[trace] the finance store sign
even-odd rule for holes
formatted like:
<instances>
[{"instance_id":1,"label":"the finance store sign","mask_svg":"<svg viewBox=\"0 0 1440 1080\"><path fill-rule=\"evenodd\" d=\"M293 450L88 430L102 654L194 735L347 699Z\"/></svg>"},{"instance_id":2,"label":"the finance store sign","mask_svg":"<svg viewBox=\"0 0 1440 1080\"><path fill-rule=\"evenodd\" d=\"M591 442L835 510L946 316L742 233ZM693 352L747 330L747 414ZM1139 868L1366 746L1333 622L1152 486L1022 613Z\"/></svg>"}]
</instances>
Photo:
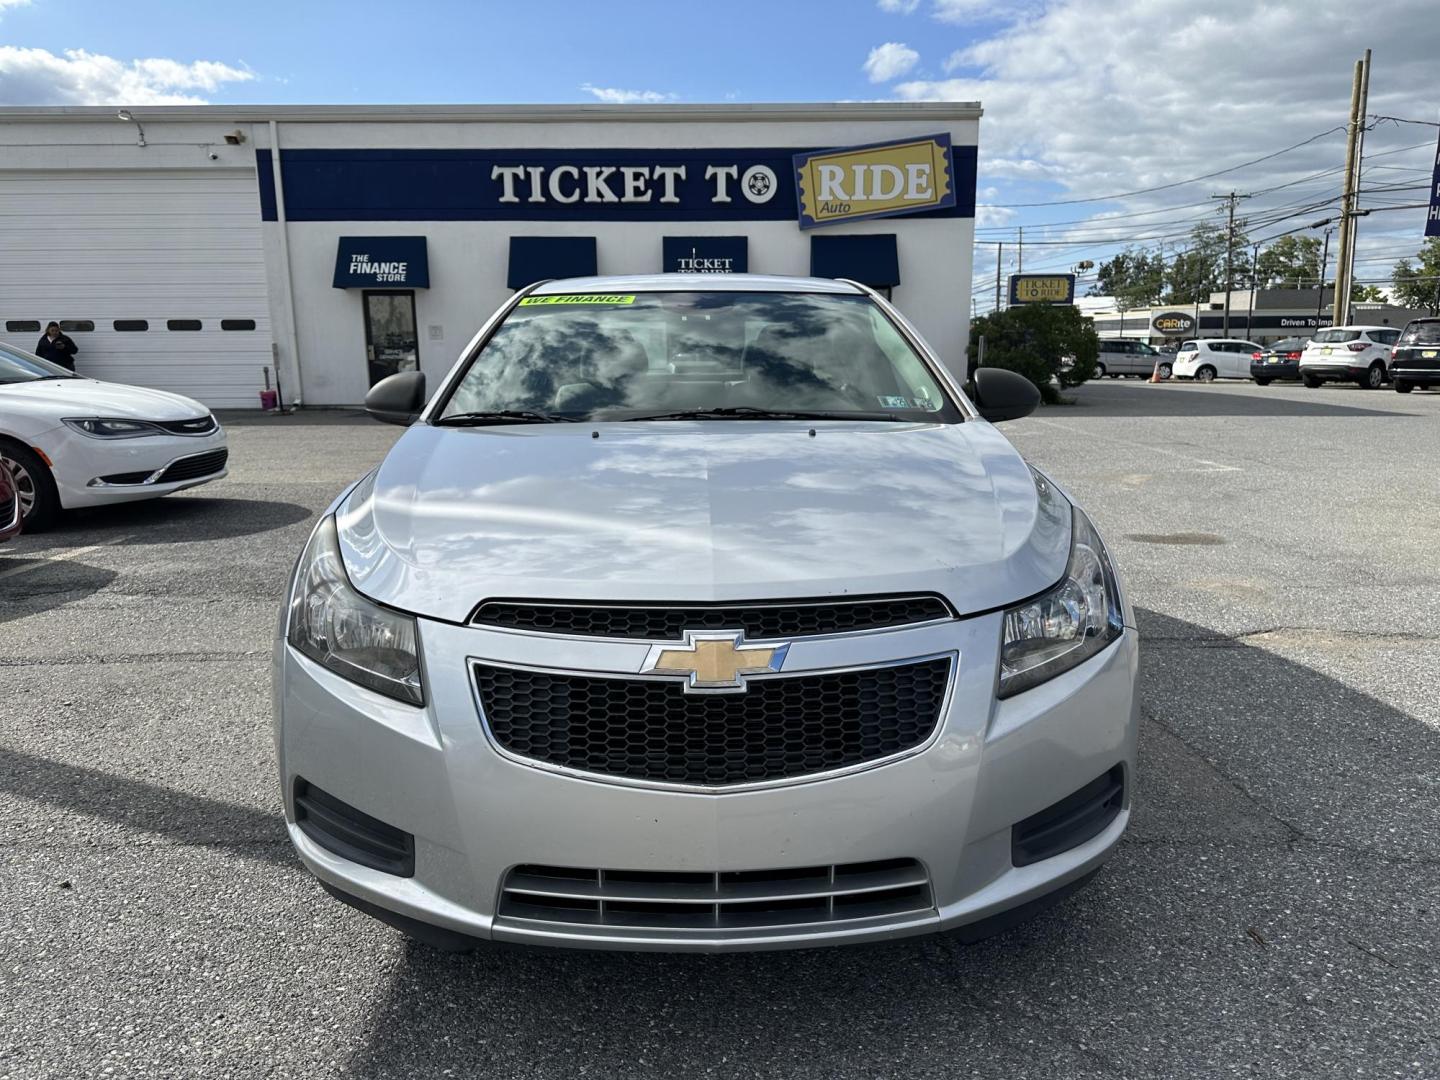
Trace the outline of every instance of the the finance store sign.
<instances>
[{"instance_id":1,"label":"the finance store sign","mask_svg":"<svg viewBox=\"0 0 1440 1080\"><path fill-rule=\"evenodd\" d=\"M283 154L286 217L291 221L428 221L443 220L668 222L794 220L803 228L903 214L974 217L976 147L952 146L948 133L841 149L771 148L665 150L652 148L560 150L420 149L293 149ZM257 155L263 217L278 219L269 149L259 149Z\"/></svg>"}]
</instances>

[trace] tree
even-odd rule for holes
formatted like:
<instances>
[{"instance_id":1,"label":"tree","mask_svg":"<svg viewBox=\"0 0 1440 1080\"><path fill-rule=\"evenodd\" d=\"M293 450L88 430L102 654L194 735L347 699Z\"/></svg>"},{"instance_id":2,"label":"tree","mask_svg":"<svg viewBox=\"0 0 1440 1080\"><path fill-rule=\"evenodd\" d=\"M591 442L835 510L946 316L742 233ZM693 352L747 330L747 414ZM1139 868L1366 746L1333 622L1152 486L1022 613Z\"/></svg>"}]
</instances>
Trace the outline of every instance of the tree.
<instances>
[{"instance_id":1,"label":"tree","mask_svg":"<svg viewBox=\"0 0 1440 1080\"><path fill-rule=\"evenodd\" d=\"M1356 303L1377 303L1384 302L1386 298L1384 291L1374 285L1353 284L1351 292L1351 302Z\"/></svg>"},{"instance_id":2,"label":"tree","mask_svg":"<svg viewBox=\"0 0 1440 1080\"><path fill-rule=\"evenodd\" d=\"M1089 295L1114 296L1121 311L1151 306L1159 302L1164 286L1165 262L1161 254L1128 248L1101 264L1097 271L1097 280Z\"/></svg>"},{"instance_id":3,"label":"tree","mask_svg":"<svg viewBox=\"0 0 1440 1080\"><path fill-rule=\"evenodd\" d=\"M1323 249L1321 240L1312 236L1289 235L1280 237L1268 248L1261 253L1255 268L1256 288L1318 288L1322 272L1321 263Z\"/></svg>"},{"instance_id":4,"label":"tree","mask_svg":"<svg viewBox=\"0 0 1440 1080\"><path fill-rule=\"evenodd\" d=\"M985 365L1015 371L1029 378L1038 388L1044 401L1053 404L1060 399L1052 378L1066 386L1077 385L1094 375L1098 354L1099 340L1092 323L1072 305L1019 305L972 320L967 356L972 369L978 361L978 343L981 336L986 340ZM1061 358L1072 356L1075 360L1069 371L1061 373Z\"/></svg>"},{"instance_id":5,"label":"tree","mask_svg":"<svg viewBox=\"0 0 1440 1080\"><path fill-rule=\"evenodd\" d=\"M1392 272L1393 294L1396 301L1405 307L1424 310L1431 315L1440 315L1440 237L1433 237L1426 240L1417 254L1418 267L1408 258L1398 261Z\"/></svg>"},{"instance_id":6,"label":"tree","mask_svg":"<svg viewBox=\"0 0 1440 1080\"><path fill-rule=\"evenodd\" d=\"M1202 221L1191 230L1189 247L1175 256L1164 274L1165 292L1163 298L1164 304L1186 304L1209 301L1210 294L1224 290L1227 253L1226 227ZM1234 228L1231 285L1250 280L1251 270L1245 220L1237 219Z\"/></svg>"}]
</instances>

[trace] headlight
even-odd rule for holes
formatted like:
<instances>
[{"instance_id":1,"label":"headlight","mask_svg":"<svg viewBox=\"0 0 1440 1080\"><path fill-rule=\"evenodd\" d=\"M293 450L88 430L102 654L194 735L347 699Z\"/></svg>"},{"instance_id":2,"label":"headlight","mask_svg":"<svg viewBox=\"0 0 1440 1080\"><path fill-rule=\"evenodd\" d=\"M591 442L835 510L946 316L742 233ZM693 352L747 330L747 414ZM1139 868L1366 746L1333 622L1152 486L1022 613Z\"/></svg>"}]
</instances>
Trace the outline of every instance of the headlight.
<instances>
[{"instance_id":1,"label":"headlight","mask_svg":"<svg viewBox=\"0 0 1440 1080\"><path fill-rule=\"evenodd\" d=\"M73 430L88 436L98 438L126 438L165 433L162 429L149 422L118 418L66 418L62 422Z\"/></svg>"},{"instance_id":2,"label":"headlight","mask_svg":"<svg viewBox=\"0 0 1440 1080\"><path fill-rule=\"evenodd\" d=\"M416 705L423 704L415 618L381 607L357 593L350 585L343 564L333 517L326 517L316 529L297 566L289 606L287 640L294 648L342 677L397 700Z\"/></svg>"},{"instance_id":3,"label":"headlight","mask_svg":"<svg viewBox=\"0 0 1440 1080\"><path fill-rule=\"evenodd\" d=\"M1070 557L1063 580L1045 594L1009 609L1004 613L1000 677L998 697L1005 698L1034 687L1082 663L1118 638L1123 630L1123 615L1115 574L1108 555L1095 530L1084 513L1074 507Z\"/></svg>"}]
</instances>

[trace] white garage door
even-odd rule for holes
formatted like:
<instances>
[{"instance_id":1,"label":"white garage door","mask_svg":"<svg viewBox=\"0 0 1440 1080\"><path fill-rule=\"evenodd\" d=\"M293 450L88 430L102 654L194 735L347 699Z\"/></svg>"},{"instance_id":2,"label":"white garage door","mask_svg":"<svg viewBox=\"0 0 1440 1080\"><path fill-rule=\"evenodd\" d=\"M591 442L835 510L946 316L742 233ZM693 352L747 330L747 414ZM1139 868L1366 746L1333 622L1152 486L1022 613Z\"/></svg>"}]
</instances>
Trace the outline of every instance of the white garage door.
<instances>
[{"instance_id":1,"label":"white garage door","mask_svg":"<svg viewBox=\"0 0 1440 1080\"><path fill-rule=\"evenodd\" d=\"M33 351L45 322L59 320L78 346L77 371L92 377L180 392L215 408L258 406L264 368L272 363L259 203L254 174L249 170L0 171L0 339Z\"/></svg>"}]
</instances>

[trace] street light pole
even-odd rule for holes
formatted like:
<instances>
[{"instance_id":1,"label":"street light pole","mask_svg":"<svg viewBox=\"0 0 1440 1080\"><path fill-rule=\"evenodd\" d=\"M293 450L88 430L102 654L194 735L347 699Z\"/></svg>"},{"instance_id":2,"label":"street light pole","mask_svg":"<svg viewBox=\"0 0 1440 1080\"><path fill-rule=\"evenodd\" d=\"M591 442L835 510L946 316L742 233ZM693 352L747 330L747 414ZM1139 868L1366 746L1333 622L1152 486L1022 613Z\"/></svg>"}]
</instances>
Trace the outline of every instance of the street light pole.
<instances>
[{"instance_id":1,"label":"street light pole","mask_svg":"<svg viewBox=\"0 0 1440 1080\"><path fill-rule=\"evenodd\" d=\"M1326 228L1324 235L1324 240L1322 250L1322 256L1317 293L1317 300L1316 317L1318 330L1323 309L1324 280L1328 263L1328 254L1329 242L1332 229Z\"/></svg>"}]
</instances>

